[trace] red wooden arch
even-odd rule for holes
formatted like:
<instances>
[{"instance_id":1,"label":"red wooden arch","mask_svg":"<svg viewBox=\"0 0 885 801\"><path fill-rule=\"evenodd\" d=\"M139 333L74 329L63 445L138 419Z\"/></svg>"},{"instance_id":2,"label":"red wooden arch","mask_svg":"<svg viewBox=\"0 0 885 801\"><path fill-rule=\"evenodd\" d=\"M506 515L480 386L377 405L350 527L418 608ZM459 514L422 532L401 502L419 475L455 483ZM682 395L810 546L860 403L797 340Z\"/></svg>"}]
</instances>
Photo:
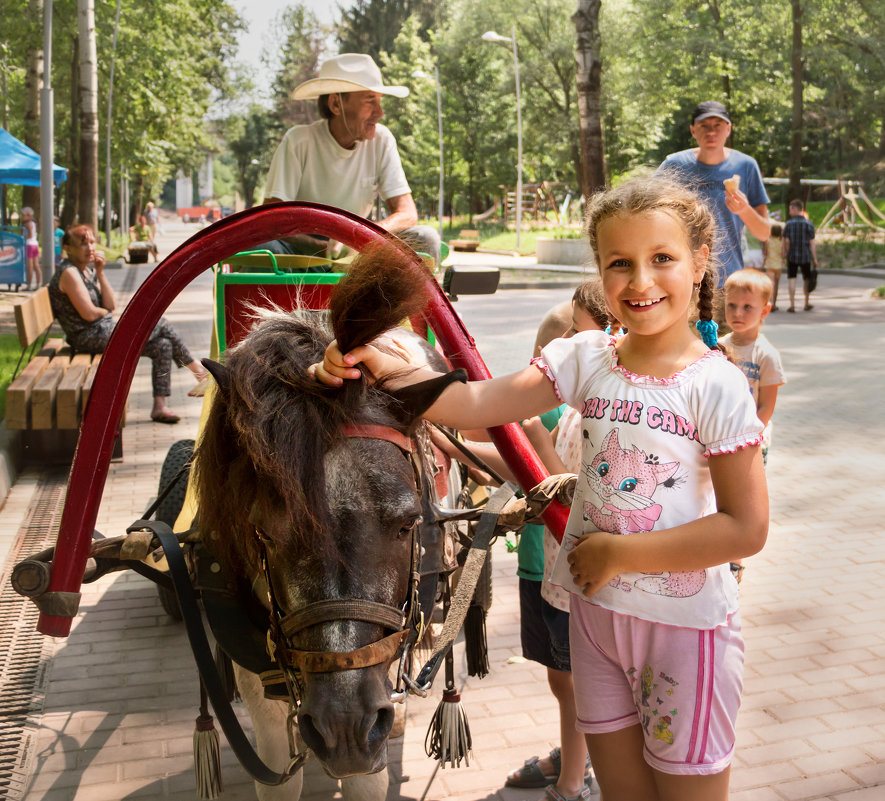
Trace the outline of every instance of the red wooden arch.
<instances>
[{"instance_id":1,"label":"red wooden arch","mask_svg":"<svg viewBox=\"0 0 885 801\"><path fill-rule=\"evenodd\" d=\"M83 421L79 441L72 465L51 574L48 592L79 593L116 435L139 357L153 328L172 301L199 274L235 252L253 248L269 240L301 233L325 235L357 250L387 240L391 236L371 222L338 209L311 203L274 203L229 216L197 233L168 256L143 282L120 317L100 363ZM470 336L435 280L425 316L452 365L465 368L471 380L491 377ZM493 440L523 488L531 488L548 474L519 426L512 424L489 430ZM36 628L45 635L65 637L69 635L73 618L41 613ZM558 504L549 506L544 522L561 538L568 510Z\"/></svg>"}]
</instances>

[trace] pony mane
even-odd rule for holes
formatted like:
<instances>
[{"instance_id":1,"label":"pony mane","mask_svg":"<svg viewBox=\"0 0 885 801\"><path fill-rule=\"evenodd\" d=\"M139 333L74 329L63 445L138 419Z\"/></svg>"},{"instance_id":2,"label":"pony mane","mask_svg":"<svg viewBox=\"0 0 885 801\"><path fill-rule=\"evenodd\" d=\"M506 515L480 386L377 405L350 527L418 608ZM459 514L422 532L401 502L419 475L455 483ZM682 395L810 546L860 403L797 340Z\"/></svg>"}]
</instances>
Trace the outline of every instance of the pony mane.
<instances>
[{"instance_id":1,"label":"pony mane","mask_svg":"<svg viewBox=\"0 0 885 801\"><path fill-rule=\"evenodd\" d=\"M355 260L349 273L337 286L330 299L331 324L340 349L345 353L357 345L369 342L384 332L397 326L406 318L422 310L428 300L428 282L433 280L431 273L415 254L397 239L381 245L369 247Z\"/></svg>"},{"instance_id":2,"label":"pony mane","mask_svg":"<svg viewBox=\"0 0 885 801\"><path fill-rule=\"evenodd\" d=\"M405 429L389 411L391 398L364 378L333 389L310 379L306 368L321 360L334 332L343 350L374 338L424 306L428 275L404 248L392 244L373 249L354 260L351 270L333 292L329 315L308 311L261 311L252 332L224 355L230 389L217 392L197 449L194 469L201 528L217 556L240 570L258 567L258 550L252 513L255 503L275 503L289 516L287 529L295 541L310 539L312 545L334 545L324 479L324 456L343 436L344 426L370 422Z\"/></svg>"}]
</instances>

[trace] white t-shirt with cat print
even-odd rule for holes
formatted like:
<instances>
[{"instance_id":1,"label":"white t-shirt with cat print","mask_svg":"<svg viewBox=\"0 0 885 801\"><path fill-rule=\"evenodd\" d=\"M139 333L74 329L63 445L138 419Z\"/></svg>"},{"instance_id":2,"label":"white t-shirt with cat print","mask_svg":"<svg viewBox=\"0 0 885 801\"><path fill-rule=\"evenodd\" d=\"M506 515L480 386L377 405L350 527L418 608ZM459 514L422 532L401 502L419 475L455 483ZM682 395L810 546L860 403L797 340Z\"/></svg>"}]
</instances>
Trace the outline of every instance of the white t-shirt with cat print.
<instances>
[{"instance_id":1,"label":"white t-shirt with cat print","mask_svg":"<svg viewBox=\"0 0 885 801\"><path fill-rule=\"evenodd\" d=\"M707 458L760 443L762 429L743 374L718 351L711 351L666 380L633 374L619 365L614 338L594 330L549 343L535 363L553 381L557 396L582 414L583 444L578 485L552 581L583 597L569 574L566 556L583 532L599 530L622 534L668 529L714 513L717 508ZM696 629L710 629L723 624L738 607L737 584L727 564L696 571L621 574L587 600L610 610L654 622Z\"/></svg>"}]
</instances>

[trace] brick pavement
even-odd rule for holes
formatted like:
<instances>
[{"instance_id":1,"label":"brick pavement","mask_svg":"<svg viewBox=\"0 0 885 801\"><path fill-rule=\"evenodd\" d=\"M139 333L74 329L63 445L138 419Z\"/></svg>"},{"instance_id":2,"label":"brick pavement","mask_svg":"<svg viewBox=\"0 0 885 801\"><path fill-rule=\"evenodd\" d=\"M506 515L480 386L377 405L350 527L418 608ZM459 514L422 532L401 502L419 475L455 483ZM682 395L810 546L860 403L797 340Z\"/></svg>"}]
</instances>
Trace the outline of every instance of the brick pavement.
<instances>
[{"instance_id":1,"label":"brick pavement","mask_svg":"<svg viewBox=\"0 0 885 801\"><path fill-rule=\"evenodd\" d=\"M885 343L885 306L853 297L821 299L819 315L776 315L766 333L782 353L790 381L779 399L768 475L772 502L772 525L766 550L748 561L742 591L747 653L746 681L731 796L734 801L798 800L867 801L885 798L885 690L883 684L885 585L879 576L884 554L878 510L885 471L885 425L878 405L885 378L857 354L880 354ZM38 720L26 801L194 798L191 741L197 702L197 680L182 629L163 614L152 586L134 574L120 574L85 586L81 611L70 639L56 641L43 714ZM410 700L405 738L391 744L391 799L441 801L535 801L541 792L502 789L504 775L532 754L544 753L557 742L558 723L542 669L519 658L515 556L494 546L494 601L488 624L492 673L484 680L467 679L464 703L475 739L470 768L438 770L423 752L424 734L436 700ZM97 528L109 535L121 533L155 494L160 465L171 442L195 434L199 403L185 398L190 376L178 372L173 381L173 408L184 417L178 426L160 426L146 421L150 402L149 362L141 360L131 395L123 463L112 465ZM168 314L197 354L208 348L207 289L199 285L187 289ZM27 473L13 490L0 518L0 542L29 499L34 479ZM252 786L223 744L227 800L254 799ZM305 800L341 798L314 762L306 771ZM463 650L458 647L459 681L464 681Z\"/></svg>"}]
</instances>

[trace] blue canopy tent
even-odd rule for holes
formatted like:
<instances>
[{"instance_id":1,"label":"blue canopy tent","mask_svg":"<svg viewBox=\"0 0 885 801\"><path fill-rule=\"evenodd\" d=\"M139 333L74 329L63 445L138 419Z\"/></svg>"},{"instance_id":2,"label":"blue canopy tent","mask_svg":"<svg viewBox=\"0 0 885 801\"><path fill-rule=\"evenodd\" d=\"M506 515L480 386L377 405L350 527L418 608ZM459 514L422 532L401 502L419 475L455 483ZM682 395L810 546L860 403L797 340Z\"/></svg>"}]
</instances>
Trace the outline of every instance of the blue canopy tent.
<instances>
[{"instance_id":1,"label":"blue canopy tent","mask_svg":"<svg viewBox=\"0 0 885 801\"><path fill-rule=\"evenodd\" d=\"M41 186L41 156L10 134L4 129L0 128L0 185ZM25 270L24 239L12 230L3 230L0 226L0 283L7 283L10 287L27 283L27 275ZM53 164L53 180L57 185L66 179L66 169ZM0 192L0 223L6 218L5 201L5 192Z\"/></svg>"},{"instance_id":2,"label":"blue canopy tent","mask_svg":"<svg viewBox=\"0 0 885 801\"><path fill-rule=\"evenodd\" d=\"M40 155L10 134L4 129L0 128L0 184L9 184L27 186L40 186L41 160ZM53 164L53 180L57 185L66 179L66 169Z\"/></svg>"}]
</instances>

